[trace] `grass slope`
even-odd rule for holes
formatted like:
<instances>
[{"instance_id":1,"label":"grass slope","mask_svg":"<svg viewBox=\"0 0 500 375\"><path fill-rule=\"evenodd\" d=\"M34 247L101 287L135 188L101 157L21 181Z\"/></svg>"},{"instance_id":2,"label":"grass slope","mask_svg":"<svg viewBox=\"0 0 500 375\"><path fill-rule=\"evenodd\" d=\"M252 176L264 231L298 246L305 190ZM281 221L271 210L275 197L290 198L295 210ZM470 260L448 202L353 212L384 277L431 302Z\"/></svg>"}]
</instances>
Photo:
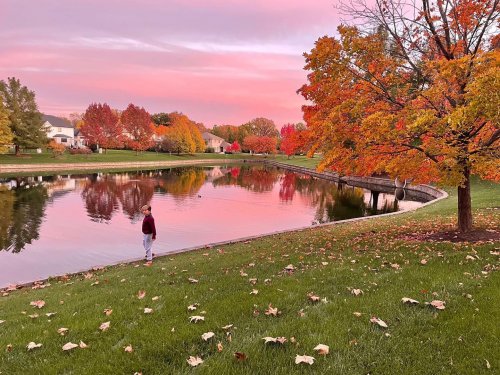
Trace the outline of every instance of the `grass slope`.
<instances>
[{"instance_id":1,"label":"grass slope","mask_svg":"<svg viewBox=\"0 0 500 375\"><path fill-rule=\"evenodd\" d=\"M456 196L416 212L397 216L278 235L216 249L205 249L156 260L152 268L139 265L124 265L93 272L87 279L79 275L66 280L52 280L48 288L35 290L17 290L0 300L0 353L0 373L10 374L182 374L488 374L500 371L500 361L498 356L500 279L497 271L499 243L463 244L414 242L401 237L436 230L453 225L455 218ZM475 181L472 191L476 226L497 230L500 223L500 211L490 208L498 204L500 185ZM264 336L285 336L290 340L282 346L265 345ZM296 354L313 355L317 360L312 366L293 363ZM82 339L89 348L63 352L61 348L67 342L79 343ZM446 301L446 310L438 311L422 304L435 299ZM314 353L313 348L320 343L329 345L331 353L324 357ZM201 357L205 362L194 369L185 362L190 355ZM390 328L383 329L370 323L372 315L383 319ZM420 305L408 306L401 303L402 296L420 300ZM270 303L282 313L276 317L264 315ZM327 299L326 303L309 301L307 296L310 292ZM47 303L42 309L33 308L29 302L42 299ZM189 323L190 315L204 315L205 322ZM215 332L215 338L203 342L200 335L209 331ZM44 345L28 352L26 346L31 340ZM111 328L103 333L99 329L100 323L111 321ZM238 362L234 357L235 352L244 352L248 359ZM360 288L364 293L356 298L348 288ZM288 264L293 264L297 270L290 274L283 271ZM56 330L62 327L70 329L66 336L59 335ZM147 291L144 300L136 297L139 290ZM187 306L199 303L197 311L189 312ZM233 323L229 336L221 327ZM133 353L126 353L123 348L131 343ZM143 314L145 306L153 309L153 314ZM114 310L109 317L103 313L106 308ZM44 315L49 312L57 312L51 319ZM217 349L218 341L224 346L220 353ZM189 278L196 278L199 283L190 283ZM252 288L258 290L258 295L251 295Z\"/></svg>"}]
</instances>

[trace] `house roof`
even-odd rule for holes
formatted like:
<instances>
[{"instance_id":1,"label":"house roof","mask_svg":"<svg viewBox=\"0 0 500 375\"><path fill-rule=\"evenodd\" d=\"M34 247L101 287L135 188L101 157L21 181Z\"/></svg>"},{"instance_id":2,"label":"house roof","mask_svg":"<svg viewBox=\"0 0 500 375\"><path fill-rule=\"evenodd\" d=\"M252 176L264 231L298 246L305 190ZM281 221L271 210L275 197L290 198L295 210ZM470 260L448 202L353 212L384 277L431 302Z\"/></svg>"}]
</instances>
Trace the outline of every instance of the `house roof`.
<instances>
[{"instance_id":1,"label":"house roof","mask_svg":"<svg viewBox=\"0 0 500 375\"><path fill-rule=\"evenodd\" d=\"M221 144L221 147L227 147L231 146L231 144L225 141L224 140Z\"/></svg>"},{"instance_id":2,"label":"house roof","mask_svg":"<svg viewBox=\"0 0 500 375\"><path fill-rule=\"evenodd\" d=\"M73 137L63 134L57 134L53 136L51 137L53 138L73 138Z\"/></svg>"},{"instance_id":3,"label":"house roof","mask_svg":"<svg viewBox=\"0 0 500 375\"><path fill-rule=\"evenodd\" d=\"M69 120L51 115L42 114L42 118L45 123L45 121L49 122L51 126L56 127L72 128L74 127Z\"/></svg>"},{"instance_id":4,"label":"house roof","mask_svg":"<svg viewBox=\"0 0 500 375\"><path fill-rule=\"evenodd\" d=\"M215 135L212 134L208 132L204 132L202 135L203 139L207 141L210 140L215 140L224 141L224 139Z\"/></svg>"}]
</instances>

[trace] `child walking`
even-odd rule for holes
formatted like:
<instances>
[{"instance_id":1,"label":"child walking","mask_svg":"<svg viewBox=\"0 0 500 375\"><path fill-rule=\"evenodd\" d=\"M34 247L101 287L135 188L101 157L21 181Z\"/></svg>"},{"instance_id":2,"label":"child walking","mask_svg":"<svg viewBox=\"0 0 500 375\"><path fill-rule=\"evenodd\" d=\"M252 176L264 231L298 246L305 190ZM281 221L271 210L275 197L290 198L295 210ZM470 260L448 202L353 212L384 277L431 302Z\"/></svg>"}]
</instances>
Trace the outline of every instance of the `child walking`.
<instances>
[{"instance_id":1,"label":"child walking","mask_svg":"<svg viewBox=\"0 0 500 375\"><path fill-rule=\"evenodd\" d=\"M143 245L146 252L146 261L145 265L148 266L152 265L152 246L153 242L156 238L156 231L154 219L151 213L151 205L145 205L140 209L144 215L142 226L143 240Z\"/></svg>"}]
</instances>

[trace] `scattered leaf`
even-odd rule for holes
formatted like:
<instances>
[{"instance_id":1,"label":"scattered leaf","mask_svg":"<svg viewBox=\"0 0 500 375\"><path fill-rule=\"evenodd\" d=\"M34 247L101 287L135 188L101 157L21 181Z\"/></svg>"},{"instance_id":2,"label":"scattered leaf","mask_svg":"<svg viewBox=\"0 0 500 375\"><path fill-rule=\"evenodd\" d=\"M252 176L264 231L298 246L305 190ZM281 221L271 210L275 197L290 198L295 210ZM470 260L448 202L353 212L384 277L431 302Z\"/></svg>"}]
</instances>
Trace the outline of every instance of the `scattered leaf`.
<instances>
[{"instance_id":1,"label":"scattered leaf","mask_svg":"<svg viewBox=\"0 0 500 375\"><path fill-rule=\"evenodd\" d=\"M322 344L318 344L313 350L317 351L319 355L327 355L329 352L329 346Z\"/></svg>"},{"instance_id":2,"label":"scattered leaf","mask_svg":"<svg viewBox=\"0 0 500 375\"><path fill-rule=\"evenodd\" d=\"M78 347L79 345L69 342L65 344L62 348L63 351L68 351Z\"/></svg>"},{"instance_id":3,"label":"scattered leaf","mask_svg":"<svg viewBox=\"0 0 500 375\"><path fill-rule=\"evenodd\" d=\"M60 328L57 330L57 334L58 333L63 336L66 335L69 330L68 328Z\"/></svg>"},{"instance_id":4,"label":"scattered leaf","mask_svg":"<svg viewBox=\"0 0 500 375\"><path fill-rule=\"evenodd\" d=\"M33 350L33 349L41 347L42 345L41 343L37 344L34 342L30 342L27 346L28 351Z\"/></svg>"},{"instance_id":5,"label":"scattered leaf","mask_svg":"<svg viewBox=\"0 0 500 375\"><path fill-rule=\"evenodd\" d=\"M213 337L214 337L215 334L212 332L205 332L207 333L203 333L202 336L201 336L204 341L206 341Z\"/></svg>"},{"instance_id":6,"label":"scattered leaf","mask_svg":"<svg viewBox=\"0 0 500 375\"><path fill-rule=\"evenodd\" d=\"M196 322L200 321L204 321L205 319L205 317L201 316L192 316L188 319L190 319L190 322L198 323Z\"/></svg>"},{"instance_id":7,"label":"scattered leaf","mask_svg":"<svg viewBox=\"0 0 500 375\"><path fill-rule=\"evenodd\" d=\"M153 310L152 308L146 308L148 307L144 308L144 314L150 314L154 311Z\"/></svg>"},{"instance_id":8,"label":"scattered leaf","mask_svg":"<svg viewBox=\"0 0 500 375\"><path fill-rule=\"evenodd\" d=\"M312 365L314 362L315 358L310 356L305 355L301 356L300 355L296 355L295 362L295 364L306 363L310 365Z\"/></svg>"},{"instance_id":9,"label":"scattered leaf","mask_svg":"<svg viewBox=\"0 0 500 375\"><path fill-rule=\"evenodd\" d=\"M138 300L139 299L143 299L146 295L146 291L140 290L137 295Z\"/></svg>"},{"instance_id":10,"label":"scattered leaf","mask_svg":"<svg viewBox=\"0 0 500 375\"><path fill-rule=\"evenodd\" d=\"M124 347L124 351L128 353L132 353L133 352L133 348L131 344L127 345L129 346Z\"/></svg>"},{"instance_id":11,"label":"scattered leaf","mask_svg":"<svg viewBox=\"0 0 500 375\"><path fill-rule=\"evenodd\" d=\"M187 358L187 362L190 366L195 367L203 363L203 360L199 357L198 356L196 357L190 356L188 360Z\"/></svg>"},{"instance_id":12,"label":"scattered leaf","mask_svg":"<svg viewBox=\"0 0 500 375\"><path fill-rule=\"evenodd\" d=\"M245 361L247 358L246 354L241 352L235 352L234 354L235 358L239 361Z\"/></svg>"},{"instance_id":13,"label":"scattered leaf","mask_svg":"<svg viewBox=\"0 0 500 375\"><path fill-rule=\"evenodd\" d=\"M84 349L88 347L89 346L82 341L80 341L79 346L81 349Z\"/></svg>"},{"instance_id":14,"label":"scattered leaf","mask_svg":"<svg viewBox=\"0 0 500 375\"><path fill-rule=\"evenodd\" d=\"M435 308L439 310L444 310L445 308L445 302L443 301L438 300L434 300L430 302L430 305Z\"/></svg>"},{"instance_id":15,"label":"scattered leaf","mask_svg":"<svg viewBox=\"0 0 500 375\"><path fill-rule=\"evenodd\" d=\"M223 346L221 342L218 342L217 347L218 352L222 352L223 348Z\"/></svg>"},{"instance_id":16,"label":"scattered leaf","mask_svg":"<svg viewBox=\"0 0 500 375\"><path fill-rule=\"evenodd\" d=\"M271 342L272 343L276 343L283 344L288 340L284 337L263 337L265 338L261 338L265 341L266 344Z\"/></svg>"},{"instance_id":17,"label":"scattered leaf","mask_svg":"<svg viewBox=\"0 0 500 375\"><path fill-rule=\"evenodd\" d=\"M109 329L111 324L108 320L108 322L105 322L101 324L99 328L101 331L105 331Z\"/></svg>"},{"instance_id":18,"label":"scattered leaf","mask_svg":"<svg viewBox=\"0 0 500 375\"><path fill-rule=\"evenodd\" d=\"M34 307L36 307L40 309L44 307L45 305L45 301L41 300L36 300L38 301L34 301L30 302L30 305Z\"/></svg>"},{"instance_id":19,"label":"scattered leaf","mask_svg":"<svg viewBox=\"0 0 500 375\"><path fill-rule=\"evenodd\" d=\"M402 303L409 304L419 304L419 301L409 298L405 297L401 299Z\"/></svg>"},{"instance_id":20,"label":"scattered leaf","mask_svg":"<svg viewBox=\"0 0 500 375\"><path fill-rule=\"evenodd\" d=\"M373 317L369 320L374 324L376 324L383 328L388 328L388 325L382 320L376 317Z\"/></svg>"}]
</instances>

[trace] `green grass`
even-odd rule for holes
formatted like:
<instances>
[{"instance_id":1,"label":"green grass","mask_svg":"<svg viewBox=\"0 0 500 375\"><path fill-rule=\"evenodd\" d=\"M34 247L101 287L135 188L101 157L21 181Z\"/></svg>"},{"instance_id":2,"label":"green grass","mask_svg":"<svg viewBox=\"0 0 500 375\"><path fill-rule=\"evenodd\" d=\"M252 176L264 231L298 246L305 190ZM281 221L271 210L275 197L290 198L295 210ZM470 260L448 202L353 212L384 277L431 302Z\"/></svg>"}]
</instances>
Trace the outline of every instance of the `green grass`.
<instances>
[{"instance_id":1,"label":"green grass","mask_svg":"<svg viewBox=\"0 0 500 375\"><path fill-rule=\"evenodd\" d=\"M249 242L225 246L221 249L205 249L158 259L151 268L133 265L122 265L95 272L90 280L77 275L67 280L52 280L50 287L38 290L21 289L0 300L0 352L0 373L5 374L132 374L137 371L146 374L484 374L498 373L500 366L498 353L500 284L497 256L489 252L499 248L500 243L458 244L403 240L402 237L449 227L455 222L456 194L449 198L414 213L266 237ZM476 226L497 231L500 223L500 210L489 209L499 204L500 185L475 180L472 189ZM265 345L262 338L266 336L294 337L296 341L280 346ZM317 360L312 366L294 364L295 354L313 355ZM422 304L433 299L446 300L446 309L438 312ZM63 352L61 346L70 341L77 344L82 339L89 348ZM330 354L325 357L315 354L312 348L321 343L330 346ZM201 357L205 362L193 370L185 361L191 355ZM382 319L390 326L386 331L369 323L371 315ZM282 312L278 317L265 316L264 312L270 302ZM417 306L405 306L400 301L402 297L411 297L422 302ZM312 303L306 297L311 291L329 302ZM30 301L43 299L47 304L40 310L30 306ZM188 321L190 315L205 315L205 321L195 324ZM44 344L41 348L28 352L25 346L31 341ZM200 336L207 331L215 332L215 338L205 343ZM105 332L98 331L99 324L111 320L111 328ZM221 327L233 323L230 342ZM289 263L298 269L290 276L282 271ZM244 352L248 358L244 361L236 361L233 352ZM361 288L364 294L355 298L347 288ZM69 333L63 337L56 332L61 327L69 328ZM188 312L187 305L199 303L198 311ZM139 290L146 290L146 297L140 301L136 296ZM134 347L134 353L125 353L123 349L128 343ZM145 306L155 309L150 316L143 313ZM114 310L109 318L102 312L106 307ZM58 312L52 319L45 316L46 312ZM218 353L216 345L220 340L224 348ZM477 260L467 260L466 255L477 255ZM200 281L195 285L187 280L191 277ZM41 315L33 320L28 315L35 313ZM260 292L256 295L249 295L252 288ZM257 277L256 286L248 281ZM12 344L12 351L5 351L8 344ZM419 264L422 259L429 261L426 265ZM353 312L363 313L357 318Z\"/></svg>"},{"instance_id":2,"label":"green grass","mask_svg":"<svg viewBox=\"0 0 500 375\"><path fill-rule=\"evenodd\" d=\"M172 155L166 153L144 152L137 155L134 151L126 150L108 150L107 153L99 154L96 153L88 155L73 155L66 153L59 157L54 158L51 153L44 153L40 154L32 153L24 154L18 157L12 154L0 154L0 164L35 164L58 163L76 163L99 162L123 162L166 161L194 160L205 159L234 159L248 158L250 154L223 154L207 153Z\"/></svg>"}]
</instances>

